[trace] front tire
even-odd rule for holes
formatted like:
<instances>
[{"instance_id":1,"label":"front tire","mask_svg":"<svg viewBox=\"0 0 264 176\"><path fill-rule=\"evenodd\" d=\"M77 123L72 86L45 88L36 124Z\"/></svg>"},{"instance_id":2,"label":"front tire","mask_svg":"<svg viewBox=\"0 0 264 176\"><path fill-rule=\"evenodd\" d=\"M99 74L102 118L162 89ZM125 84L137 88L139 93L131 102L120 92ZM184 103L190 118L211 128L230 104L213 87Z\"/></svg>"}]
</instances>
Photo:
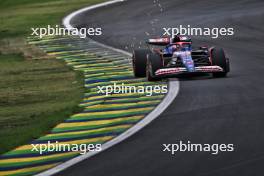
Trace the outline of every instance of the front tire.
<instances>
[{"instance_id":1,"label":"front tire","mask_svg":"<svg viewBox=\"0 0 264 176\"><path fill-rule=\"evenodd\" d=\"M221 48L213 48L211 55L212 59L212 65L216 65L221 67L223 70L223 72L221 72L213 73L213 77L226 77L228 72L229 72L230 69L229 62L228 58L225 57L225 54L223 49Z\"/></svg>"},{"instance_id":2,"label":"front tire","mask_svg":"<svg viewBox=\"0 0 264 176\"><path fill-rule=\"evenodd\" d=\"M146 77L146 67L147 59L147 55L151 53L151 50L147 49L136 49L138 50L134 50L132 58L133 66L133 70L135 78L136 77Z\"/></svg>"},{"instance_id":3,"label":"front tire","mask_svg":"<svg viewBox=\"0 0 264 176\"><path fill-rule=\"evenodd\" d=\"M146 73L148 81L158 81L162 79L160 78L155 76L155 72L162 67L163 63L161 58L159 54L155 53L151 53L150 55L149 53L147 60L147 64Z\"/></svg>"}]
</instances>

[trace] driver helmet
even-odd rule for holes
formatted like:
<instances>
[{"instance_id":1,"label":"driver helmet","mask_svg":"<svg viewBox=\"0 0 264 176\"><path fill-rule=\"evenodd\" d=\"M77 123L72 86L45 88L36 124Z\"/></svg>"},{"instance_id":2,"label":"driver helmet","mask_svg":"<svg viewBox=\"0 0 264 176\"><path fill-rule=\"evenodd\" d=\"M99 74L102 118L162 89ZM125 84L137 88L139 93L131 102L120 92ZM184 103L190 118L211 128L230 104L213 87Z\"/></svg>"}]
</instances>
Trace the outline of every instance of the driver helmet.
<instances>
[{"instance_id":1,"label":"driver helmet","mask_svg":"<svg viewBox=\"0 0 264 176\"><path fill-rule=\"evenodd\" d=\"M180 37L177 35L172 39L172 43L180 42Z\"/></svg>"}]
</instances>

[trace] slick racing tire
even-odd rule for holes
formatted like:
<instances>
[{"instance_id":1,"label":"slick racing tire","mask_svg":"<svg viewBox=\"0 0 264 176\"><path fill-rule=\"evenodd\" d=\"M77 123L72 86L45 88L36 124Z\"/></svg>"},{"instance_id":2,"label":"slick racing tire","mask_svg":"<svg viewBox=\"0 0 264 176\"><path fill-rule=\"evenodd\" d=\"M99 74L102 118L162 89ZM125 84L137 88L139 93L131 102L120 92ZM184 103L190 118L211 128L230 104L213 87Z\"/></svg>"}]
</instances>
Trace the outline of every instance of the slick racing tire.
<instances>
[{"instance_id":1,"label":"slick racing tire","mask_svg":"<svg viewBox=\"0 0 264 176\"><path fill-rule=\"evenodd\" d=\"M163 63L162 64L162 60L159 54L155 53L151 53L150 55L149 53L147 60L147 64L146 73L148 81L158 81L162 79L160 78L155 76L155 72L162 67Z\"/></svg>"},{"instance_id":2,"label":"slick racing tire","mask_svg":"<svg viewBox=\"0 0 264 176\"><path fill-rule=\"evenodd\" d=\"M230 68L229 63L229 59L225 57L225 54L223 49L221 48L213 48L211 55L212 57L212 65L216 65L221 67L223 70L223 72L221 72L213 73L213 77L226 77L228 72L229 72Z\"/></svg>"},{"instance_id":3,"label":"slick racing tire","mask_svg":"<svg viewBox=\"0 0 264 176\"><path fill-rule=\"evenodd\" d=\"M136 49L138 50L134 50L132 58L133 68L134 76L137 77L146 77L146 67L147 59L147 55L151 53L151 50L147 49Z\"/></svg>"}]
</instances>

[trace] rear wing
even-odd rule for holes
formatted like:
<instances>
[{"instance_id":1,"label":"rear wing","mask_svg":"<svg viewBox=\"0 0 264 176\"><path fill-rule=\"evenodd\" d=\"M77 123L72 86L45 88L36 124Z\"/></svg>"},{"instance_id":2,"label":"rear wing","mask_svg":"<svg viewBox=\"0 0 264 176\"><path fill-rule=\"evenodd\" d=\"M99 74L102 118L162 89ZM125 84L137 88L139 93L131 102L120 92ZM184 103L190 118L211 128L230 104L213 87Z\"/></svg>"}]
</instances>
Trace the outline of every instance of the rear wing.
<instances>
[{"instance_id":1,"label":"rear wing","mask_svg":"<svg viewBox=\"0 0 264 176\"><path fill-rule=\"evenodd\" d=\"M167 45L171 43L171 39L168 37L164 38L160 38L154 39L147 39L149 40L145 43L152 45L166 46Z\"/></svg>"}]
</instances>

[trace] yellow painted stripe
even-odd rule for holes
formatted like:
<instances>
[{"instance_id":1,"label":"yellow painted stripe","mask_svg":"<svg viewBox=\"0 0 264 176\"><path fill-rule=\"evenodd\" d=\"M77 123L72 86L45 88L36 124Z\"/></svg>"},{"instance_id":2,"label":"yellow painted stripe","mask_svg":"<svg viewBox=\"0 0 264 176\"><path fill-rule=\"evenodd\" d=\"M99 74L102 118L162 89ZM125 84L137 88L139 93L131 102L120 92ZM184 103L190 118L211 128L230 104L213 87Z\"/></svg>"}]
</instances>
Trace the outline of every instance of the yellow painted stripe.
<instances>
[{"instance_id":1,"label":"yellow painted stripe","mask_svg":"<svg viewBox=\"0 0 264 176\"><path fill-rule=\"evenodd\" d=\"M61 51L53 52L49 52L48 55L54 55L61 54L74 53L85 51L86 50L75 50L71 51Z\"/></svg>"},{"instance_id":2,"label":"yellow painted stripe","mask_svg":"<svg viewBox=\"0 0 264 176\"><path fill-rule=\"evenodd\" d=\"M97 73L85 75L85 78L93 78L97 76L114 76L112 75L116 76L120 76L120 74L124 74L124 73L128 74L132 74L132 71L125 70L121 72L114 72L106 73L108 72L102 73Z\"/></svg>"},{"instance_id":3,"label":"yellow painted stripe","mask_svg":"<svg viewBox=\"0 0 264 176\"><path fill-rule=\"evenodd\" d=\"M107 67L109 68L103 68L101 69L97 68L99 69L95 68L97 69L91 68L83 71L86 72L90 72L103 71L107 71L119 69L124 69L126 72L128 67L122 66L112 66L111 68Z\"/></svg>"},{"instance_id":4,"label":"yellow painted stripe","mask_svg":"<svg viewBox=\"0 0 264 176\"><path fill-rule=\"evenodd\" d=\"M89 57L96 57L94 55L86 53L81 53L83 54L79 53L74 53L70 54L67 54L67 58L72 57L86 56ZM61 59L62 59L66 56L56 56L56 58ZM73 59L75 59L74 57ZM67 63L67 60L66 61Z\"/></svg>"},{"instance_id":5,"label":"yellow painted stripe","mask_svg":"<svg viewBox=\"0 0 264 176\"><path fill-rule=\"evenodd\" d=\"M80 64L76 65L78 64L74 65L73 66L73 67L78 69L79 68L85 68L94 67L98 65L99 63L93 63L91 64ZM101 66L103 67L113 67L113 63L111 62L99 62L101 63L99 64L106 64Z\"/></svg>"},{"instance_id":6,"label":"yellow painted stripe","mask_svg":"<svg viewBox=\"0 0 264 176\"><path fill-rule=\"evenodd\" d=\"M100 86L105 85L103 86L110 85L114 85L115 82L118 85L122 85L124 82L124 86L136 86L134 87L141 86L156 86L160 85L154 82L147 82L141 79L127 79L125 80L116 80L105 82L97 82L93 83L85 84L86 87L92 87L94 89L96 88L97 90L97 86ZM145 95L141 93L140 96ZM132 94L138 94L136 93L129 93Z\"/></svg>"},{"instance_id":7,"label":"yellow painted stripe","mask_svg":"<svg viewBox=\"0 0 264 176\"><path fill-rule=\"evenodd\" d=\"M113 136L107 136L105 137L101 137L88 139L80 140L76 140L64 142L59 142L59 144L86 144L95 142L100 141L105 141L109 140L113 138ZM32 150L32 148L33 148L31 144L27 145L25 145L17 148L14 150Z\"/></svg>"},{"instance_id":8,"label":"yellow painted stripe","mask_svg":"<svg viewBox=\"0 0 264 176\"><path fill-rule=\"evenodd\" d=\"M68 153L64 153L49 155L33 157L29 157L19 158L6 159L0 160L0 164L13 163L29 162L41 160L51 159L60 157L65 156L65 157L70 155L80 153L78 152L66 152Z\"/></svg>"},{"instance_id":9,"label":"yellow painted stripe","mask_svg":"<svg viewBox=\"0 0 264 176\"><path fill-rule=\"evenodd\" d=\"M135 87L140 86L155 86L159 85L155 82L148 82L141 79L127 79L126 81L124 80L120 80L108 81L110 82L109 85L116 83L118 85L122 85L123 82L125 86L137 86ZM142 92L140 95L142 96ZM136 94L135 92L134 94Z\"/></svg>"},{"instance_id":10,"label":"yellow painted stripe","mask_svg":"<svg viewBox=\"0 0 264 176\"><path fill-rule=\"evenodd\" d=\"M59 124L56 128L60 128L75 127L83 126L98 125L102 125L106 124L113 123L121 121L132 120L138 120L144 117L145 116L131 116L133 117L120 118L105 120L92 121L84 122L68 123L63 123Z\"/></svg>"},{"instance_id":11,"label":"yellow painted stripe","mask_svg":"<svg viewBox=\"0 0 264 176\"><path fill-rule=\"evenodd\" d=\"M119 100L122 101L120 100L128 101L132 99L133 101L135 98L136 97L132 97L130 98L126 98L111 100L112 99L106 100L100 100L96 101L99 102L96 104L99 104L103 102L103 101L106 102L118 102ZM93 102L89 102L85 103L81 103L80 106L87 106L93 104ZM160 98L164 96L162 95L158 95L153 98L154 99L149 99L151 100L155 100L154 98ZM145 97L140 97L136 100L143 101L141 100L148 97L143 96ZM149 101L149 100L145 100L148 101ZM151 96L150 98L152 98ZM161 101L160 99L159 101Z\"/></svg>"},{"instance_id":12,"label":"yellow painted stripe","mask_svg":"<svg viewBox=\"0 0 264 176\"><path fill-rule=\"evenodd\" d=\"M133 125L118 125L120 126L108 127L98 129L90 130L81 131L73 132L67 132L59 133L49 134L43 137L62 137L66 135L80 135L84 134L89 133L99 132L107 130L113 130L121 128L129 128Z\"/></svg>"},{"instance_id":13,"label":"yellow painted stripe","mask_svg":"<svg viewBox=\"0 0 264 176\"><path fill-rule=\"evenodd\" d=\"M95 96L87 98L84 98L84 102L86 100L91 100L103 98L108 97L116 97L121 98L122 97L129 96L138 95L133 93L128 93L126 94L112 94L107 96L105 95Z\"/></svg>"},{"instance_id":14,"label":"yellow painted stripe","mask_svg":"<svg viewBox=\"0 0 264 176\"><path fill-rule=\"evenodd\" d=\"M11 171L0 171L0 175L4 176L18 174L33 172L38 172L49 169L56 166L57 165L61 163L56 163L54 164L50 164L39 166L27 168L19 169Z\"/></svg>"},{"instance_id":15,"label":"yellow painted stripe","mask_svg":"<svg viewBox=\"0 0 264 176\"><path fill-rule=\"evenodd\" d=\"M119 107L123 107L137 105L146 105L160 102L160 100L154 100L152 101L142 101L135 103L129 103L115 104L116 105L110 104L100 104L87 107L86 109L94 109L98 108L98 109L102 108L106 108Z\"/></svg>"},{"instance_id":16,"label":"yellow painted stripe","mask_svg":"<svg viewBox=\"0 0 264 176\"><path fill-rule=\"evenodd\" d=\"M126 113L140 111L152 110L154 108L152 107L148 107L146 108L139 108L124 110L111 111L95 112L81 113L71 116L72 118L79 117L92 116L101 115L112 114L110 115L115 114Z\"/></svg>"}]
</instances>

